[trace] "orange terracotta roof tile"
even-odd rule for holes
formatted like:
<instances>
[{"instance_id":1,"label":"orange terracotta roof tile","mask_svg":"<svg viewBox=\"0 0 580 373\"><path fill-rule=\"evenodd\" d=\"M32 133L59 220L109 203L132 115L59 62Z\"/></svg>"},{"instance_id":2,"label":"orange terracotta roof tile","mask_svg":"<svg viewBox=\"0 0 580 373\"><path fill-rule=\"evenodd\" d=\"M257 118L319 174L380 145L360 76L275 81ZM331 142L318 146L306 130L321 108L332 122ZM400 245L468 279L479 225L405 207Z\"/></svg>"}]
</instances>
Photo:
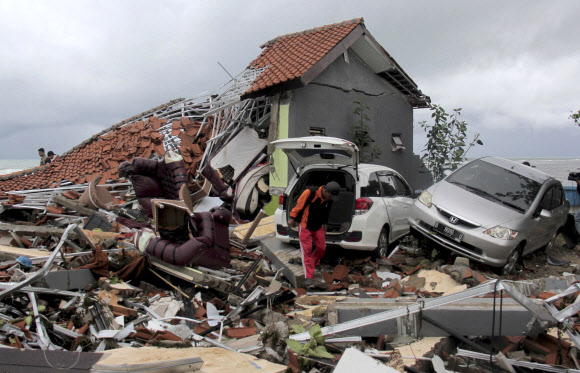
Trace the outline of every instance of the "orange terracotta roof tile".
<instances>
[{"instance_id":1,"label":"orange terracotta roof tile","mask_svg":"<svg viewBox=\"0 0 580 373\"><path fill-rule=\"evenodd\" d=\"M309 70L344 39L347 35L363 22L362 18L352 20L320 27L292 34L284 35L271 40L261 46L265 50L247 67L253 69L266 68L263 72L257 77L252 86L245 94L254 93L270 87L297 79Z\"/></svg>"},{"instance_id":2,"label":"orange terracotta roof tile","mask_svg":"<svg viewBox=\"0 0 580 373\"><path fill-rule=\"evenodd\" d=\"M57 187L65 180L80 184L89 182L98 174L103 174L102 184L109 179L118 178L118 165L124 161L129 161L138 156L148 158L154 152L161 157L166 153L162 141L164 136L155 131L163 124L168 123L166 119L160 120L153 116L144 121L132 122L117 124L88 139L56 159L50 164L10 175L0 176L0 196L3 191L35 189ZM196 139L192 136L185 135L184 131L191 130L196 135L202 123L192 121L187 118L176 118L172 123L172 131L179 135L182 140L180 151L183 155L190 174L195 174L205 150L208 137L211 132L214 120L210 118Z\"/></svg>"}]
</instances>

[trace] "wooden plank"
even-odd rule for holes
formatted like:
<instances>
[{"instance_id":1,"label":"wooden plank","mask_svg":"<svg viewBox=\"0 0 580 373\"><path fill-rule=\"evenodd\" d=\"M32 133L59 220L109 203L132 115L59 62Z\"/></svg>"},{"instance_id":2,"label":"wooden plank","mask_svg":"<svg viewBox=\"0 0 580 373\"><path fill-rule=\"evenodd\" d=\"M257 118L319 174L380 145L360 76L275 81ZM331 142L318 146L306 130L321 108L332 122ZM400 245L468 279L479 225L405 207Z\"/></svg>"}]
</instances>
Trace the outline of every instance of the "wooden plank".
<instances>
[{"instance_id":1,"label":"wooden plank","mask_svg":"<svg viewBox=\"0 0 580 373\"><path fill-rule=\"evenodd\" d=\"M254 239L265 236L269 234L275 233L275 226L274 215L261 219L261 220L255 229L250 238ZM254 222L250 223L239 225L233 229L232 233L240 240L244 238L248 231L251 227Z\"/></svg>"},{"instance_id":2,"label":"wooden plank","mask_svg":"<svg viewBox=\"0 0 580 373\"><path fill-rule=\"evenodd\" d=\"M133 348L127 347L128 348L115 349L106 351L111 354L92 368L98 371L100 367L127 364L126 365L156 363L163 361L169 365L172 361L199 356L203 359L203 365L199 372L204 373L224 372L251 373L259 372L264 373L272 373L285 372L287 367L283 365L275 364L248 354L244 354L216 347L205 348L201 347L195 347L175 349L152 347Z\"/></svg>"},{"instance_id":3,"label":"wooden plank","mask_svg":"<svg viewBox=\"0 0 580 373\"><path fill-rule=\"evenodd\" d=\"M60 369L70 372L86 372L98 361L103 358L104 354L100 353L79 352L38 350L0 349L0 370L3 372L39 372L56 371Z\"/></svg>"},{"instance_id":4,"label":"wooden plank","mask_svg":"<svg viewBox=\"0 0 580 373\"><path fill-rule=\"evenodd\" d=\"M281 268L284 275L295 287L302 287L305 279L305 275L303 266L288 263L290 260L296 258L301 258L301 254L300 250L291 245L278 240L274 235L261 239L260 245L264 254L279 268Z\"/></svg>"},{"instance_id":5,"label":"wooden plank","mask_svg":"<svg viewBox=\"0 0 580 373\"><path fill-rule=\"evenodd\" d=\"M232 291L233 285L228 282L213 276L207 275L194 269L189 267L172 265L164 262L157 258L150 256L150 259L153 266L164 272L187 281L214 289L224 293L228 293Z\"/></svg>"},{"instance_id":6,"label":"wooden plank","mask_svg":"<svg viewBox=\"0 0 580 373\"><path fill-rule=\"evenodd\" d=\"M0 245L0 253L10 254L16 256L25 256L30 258L35 257L44 257L48 256L52 252L32 249L25 249L8 246Z\"/></svg>"},{"instance_id":7,"label":"wooden plank","mask_svg":"<svg viewBox=\"0 0 580 373\"><path fill-rule=\"evenodd\" d=\"M264 210L260 210L260 211L254 220L251 224L244 237L242 240L242 245L246 245L248 241L258 226L258 225L262 219L266 216L266 214Z\"/></svg>"},{"instance_id":8,"label":"wooden plank","mask_svg":"<svg viewBox=\"0 0 580 373\"><path fill-rule=\"evenodd\" d=\"M103 216L100 214L95 210L89 208L85 206L78 200L72 200L62 196L58 195L53 195L52 202L56 203L62 206L75 211L81 215L90 216L94 213Z\"/></svg>"},{"instance_id":9,"label":"wooden plank","mask_svg":"<svg viewBox=\"0 0 580 373\"><path fill-rule=\"evenodd\" d=\"M24 225L14 224L0 223L0 232L5 233L12 231L20 235L26 235L47 237L50 236L56 236L60 237L64 233L65 229L52 227L40 226ZM78 235L72 231L68 235L68 239L77 239Z\"/></svg>"}]
</instances>

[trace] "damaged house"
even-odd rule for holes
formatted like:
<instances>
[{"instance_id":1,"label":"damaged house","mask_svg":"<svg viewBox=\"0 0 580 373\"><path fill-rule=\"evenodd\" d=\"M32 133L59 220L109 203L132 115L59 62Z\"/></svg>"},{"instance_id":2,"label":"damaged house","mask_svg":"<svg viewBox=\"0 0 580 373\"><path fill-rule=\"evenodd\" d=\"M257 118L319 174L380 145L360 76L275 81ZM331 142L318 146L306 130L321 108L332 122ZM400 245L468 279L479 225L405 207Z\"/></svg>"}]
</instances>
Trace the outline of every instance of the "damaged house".
<instances>
[{"instance_id":1,"label":"damaged house","mask_svg":"<svg viewBox=\"0 0 580 373\"><path fill-rule=\"evenodd\" d=\"M123 183L118 170L119 165L136 157L158 159L171 150L182 155L189 178L191 188L207 165L217 170L227 185L233 188L236 207L242 217L251 218L271 199L269 193L276 195L287 185L290 169L284 154L274 154L273 168L267 162L267 144L273 140L314 134L350 139L349 128L356 121L354 101L362 101L368 106L369 134L381 148L381 156L372 163L384 164L397 170L417 189L430 184L430 176L417 155L412 153L413 133L413 108L427 108L430 101L390 55L378 44L365 27L363 19L359 18L275 38L262 45L263 51L244 71L219 90L208 96L174 100L109 127L65 153L48 165L0 177L0 191L4 192L85 186L98 176L102 176L98 184ZM17 197L3 193L3 207L22 206L43 209L51 197ZM117 203L123 200L119 191Z\"/></svg>"},{"instance_id":2,"label":"damaged house","mask_svg":"<svg viewBox=\"0 0 580 373\"><path fill-rule=\"evenodd\" d=\"M264 69L242 98L266 97L270 100L272 114L269 140L315 135L322 135L352 140L349 130L358 119L354 113L357 101L365 103L369 108L367 113L369 133L381 150L380 157L370 162L388 166L400 172L414 188L430 186L430 175L423 165L418 155L413 154L413 109L429 107L430 98L422 93L412 79L372 36L366 28L363 19L359 18L275 38L262 45L263 51L250 65L250 69ZM281 153L275 155L276 175L270 183L271 191L278 187L282 189L287 185L287 166L286 156Z\"/></svg>"}]
</instances>

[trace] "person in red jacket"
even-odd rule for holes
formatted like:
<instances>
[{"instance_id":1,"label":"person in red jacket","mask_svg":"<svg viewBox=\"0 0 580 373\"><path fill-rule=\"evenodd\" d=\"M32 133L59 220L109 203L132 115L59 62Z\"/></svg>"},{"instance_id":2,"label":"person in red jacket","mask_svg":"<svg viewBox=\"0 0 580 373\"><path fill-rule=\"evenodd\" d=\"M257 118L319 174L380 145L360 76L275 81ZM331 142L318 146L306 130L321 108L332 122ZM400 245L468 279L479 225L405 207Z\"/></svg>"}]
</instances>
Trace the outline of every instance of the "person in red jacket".
<instances>
[{"instance_id":1,"label":"person in red jacket","mask_svg":"<svg viewBox=\"0 0 580 373\"><path fill-rule=\"evenodd\" d=\"M319 265L320 261L324 255L326 247L325 237L327 224L332 202L337 200L340 189L339 183L334 182L330 182L314 190L306 189L299 198L296 205L290 213L290 218L287 223L291 227L296 227L296 220L299 220L299 239L301 248L303 265L307 282L311 284L311 280L314 276L315 267ZM312 250L313 241L316 249Z\"/></svg>"}]
</instances>

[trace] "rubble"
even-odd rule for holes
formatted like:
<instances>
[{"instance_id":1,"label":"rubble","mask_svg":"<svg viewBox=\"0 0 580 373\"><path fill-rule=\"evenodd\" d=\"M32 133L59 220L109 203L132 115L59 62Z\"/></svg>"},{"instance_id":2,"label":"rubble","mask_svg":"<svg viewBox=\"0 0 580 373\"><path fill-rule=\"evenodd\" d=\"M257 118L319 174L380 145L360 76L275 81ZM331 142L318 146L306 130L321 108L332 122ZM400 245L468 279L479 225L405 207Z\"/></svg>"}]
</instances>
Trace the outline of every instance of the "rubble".
<instances>
[{"instance_id":1,"label":"rubble","mask_svg":"<svg viewBox=\"0 0 580 373\"><path fill-rule=\"evenodd\" d=\"M268 371L283 371L287 369L350 370L350 365L373 364L381 371L405 369L414 364L432 363L428 369L441 370L458 359L472 359L475 363L494 350L495 361L503 368L524 367L548 370L545 366L565 365L570 369L576 368L578 331L576 297L580 292L575 275L513 283L469 267L467 262L424 268L421 250L410 242L389 258L327 256L316 274L315 289L302 289L301 264L291 264L289 257L299 257L298 249L280 243L273 236L273 221L260 214L251 222L231 226L228 237L231 260L228 265L211 268L198 265L175 265L141 251L135 238L143 230L136 219L124 217L126 226L104 210L74 211L67 207L65 213L78 219L78 223L58 228L17 223L18 236L32 244L30 248L1 245L0 281L0 343L9 348L24 348L31 360L21 366L43 365L32 355L38 350L66 354L60 361L70 363L68 355L82 352L82 363L94 370L135 369L152 369L161 364L156 354L163 355L163 366L186 366L190 369L239 369L250 362ZM300 344L313 338L305 330L321 325L318 356L287 348L287 338ZM172 209L160 209L148 224L158 232ZM11 235L1 237L0 242L19 246ZM555 325L561 326L556 336L544 333ZM92 230L82 228L90 219L97 226ZM102 231L103 221L110 222L106 232ZM198 212L188 209L185 217ZM451 337L455 342L445 343Z\"/></svg>"}]
</instances>

